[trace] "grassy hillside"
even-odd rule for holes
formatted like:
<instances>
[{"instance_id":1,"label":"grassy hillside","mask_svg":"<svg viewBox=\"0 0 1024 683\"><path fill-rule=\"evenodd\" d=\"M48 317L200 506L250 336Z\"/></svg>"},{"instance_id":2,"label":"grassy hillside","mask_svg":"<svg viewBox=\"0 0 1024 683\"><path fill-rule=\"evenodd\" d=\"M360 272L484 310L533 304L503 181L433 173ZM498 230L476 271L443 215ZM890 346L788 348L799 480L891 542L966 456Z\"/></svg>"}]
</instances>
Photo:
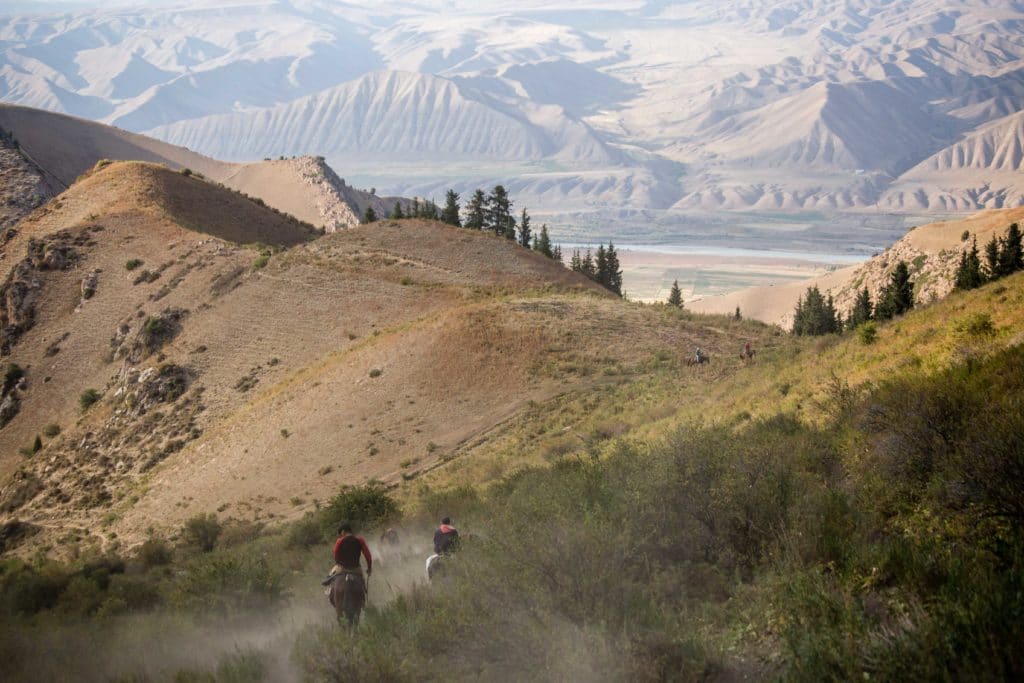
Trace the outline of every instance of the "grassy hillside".
<instances>
[{"instance_id":1,"label":"grassy hillside","mask_svg":"<svg viewBox=\"0 0 1024 683\"><path fill-rule=\"evenodd\" d=\"M431 471L442 480L479 481L543 459L527 444L515 453L491 457L508 440L507 430L534 415L668 378L690 387L706 386L742 368L730 355L744 336L770 347L773 333L762 324L698 319L677 311L629 305L549 259L500 238L423 221L384 222L314 239L306 226L214 184L149 164L117 163L100 168L20 224L0 259L18 315L4 322L5 360L23 370L17 411L0 430L1 513L37 532L22 542L19 554L43 548L66 554L68 538L83 546L133 548L154 528L167 535L198 512L258 523L299 517L346 486L377 480L407 488ZM697 343L718 360L710 368L678 369ZM557 452L578 446L568 428L582 417L569 414L550 448Z\"/></svg>"},{"instance_id":2,"label":"grassy hillside","mask_svg":"<svg viewBox=\"0 0 1024 683\"><path fill-rule=\"evenodd\" d=\"M0 672L13 679L53 680L69 669L87 680L487 680L851 679L1013 678L1022 672L1021 480L1024 275L1016 275L924 307L882 326L871 344L856 335L799 340L763 324L621 301L547 259L493 236L417 221L384 222L275 249L245 248L208 234L232 229L212 220L203 236L175 208L173 188L200 181L150 167L118 166L100 172L23 223L2 261L14 274L27 257L42 283L33 326L8 332L9 357L27 371L20 411L0 433L24 449L0 495L6 510L0 578ZM335 524L355 520L378 556L365 621L355 638L338 630L318 588ZM466 539L445 584L424 586L422 576L431 527L442 514L453 514ZM115 211L99 204L107 171L158 181ZM375 538L386 525L399 529L401 547L380 547ZM52 422L62 429L33 452L31 437ZM712 355L712 364L693 368L686 362L698 344ZM86 298L81 279L99 265L95 291ZM211 202L247 201L210 185ZM171 261L151 283L134 274ZM747 338L758 352L752 363L737 357ZM97 388L96 403L79 405L87 388ZM276 215L249 202L263 221ZM66 259L81 270L51 268Z\"/></svg>"}]
</instances>

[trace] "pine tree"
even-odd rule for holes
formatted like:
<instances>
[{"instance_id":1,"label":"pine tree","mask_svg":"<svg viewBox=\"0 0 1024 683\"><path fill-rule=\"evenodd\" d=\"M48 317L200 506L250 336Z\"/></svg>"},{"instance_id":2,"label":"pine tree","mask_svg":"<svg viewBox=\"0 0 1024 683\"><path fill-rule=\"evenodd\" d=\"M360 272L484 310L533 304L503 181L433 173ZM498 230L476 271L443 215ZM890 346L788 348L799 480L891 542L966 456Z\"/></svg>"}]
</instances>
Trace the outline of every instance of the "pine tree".
<instances>
[{"instance_id":1,"label":"pine tree","mask_svg":"<svg viewBox=\"0 0 1024 683\"><path fill-rule=\"evenodd\" d=\"M462 227L462 223L460 217L459 202L460 198L459 194L452 189L449 189L446 194L446 201L445 206L440 216L440 220L445 223L457 227Z\"/></svg>"},{"instance_id":2,"label":"pine tree","mask_svg":"<svg viewBox=\"0 0 1024 683\"><path fill-rule=\"evenodd\" d=\"M559 262L559 263L563 263L563 254L562 249L560 244L554 246L551 250L551 258Z\"/></svg>"},{"instance_id":3,"label":"pine tree","mask_svg":"<svg viewBox=\"0 0 1024 683\"><path fill-rule=\"evenodd\" d=\"M592 280L596 279L597 273L595 264L590 250L588 249L585 255L581 260L581 267L580 272L581 272Z\"/></svg>"},{"instance_id":4,"label":"pine tree","mask_svg":"<svg viewBox=\"0 0 1024 683\"><path fill-rule=\"evenodd\" d=\"M582 260L580 254L578 250L574 250L571 258L570 265L570 269L574 272L582 272Z\"/></svg>"},{"instance_id":5,"label":"pine tree","mask_svg":"<svg viewBox=\"0 0 1024 683\"><path fill-rule=\"evenodd\" d=\"M1009 226L1006 236L1001 240L997 264L999 277L1007 276L1024 268L1024 251L1022 251L1022 235L1018 224L1014 223Z\"/></svg>"},{"instance_id":6,"label":"pine tree","mask_svg":"<svg viewBox=\"0 0 1024 683\"><path fill-rule=\"evenodd\" d=\"M533 249L541 253L550 258L554 258L554 254L547 229L546 223L542 225L539 236L535 236L534 241Z\"/></svg>"},{"instance_id":7,"label":"pine tree","mask_svg":"<svg viewBox=\"0 0 1024 683\"><path fill-rule=\"evenodd\" d=\"M999 278L999 270L1000 256L999 241L995 235L986 245L985 251L986 263L986 276L989 280Z\"/></svg>"},{"instance_id":8,"label":"pine tree","mask_svg":"<svg viewBox=\"0 0 1024 683\"><path fill-rule=\"evenodd\" d=\"M955 288L962 290L967 290L979 287L986 281L982 269L977 245L976 237L972 242L971 249L963 252L959 262L955 277Z\"/></svg>"},{"instance_id":9,"label":"pine tree","mask_svg":"<svg viewBox=\"0 0 1024 683\"><path fill-rule=\"evenodd\" d=\"M396 201L391 217L393 219L401 219L405 218L402 209L400 201Z\"/></svg>"},{"instance_id":10,"label":"pine tree","mask_svg":"<svg viewBox=\"0 0 1024 683\"><path fill-rule=\"evenodd\" d=\"M848 316L848 327L855 328L871 319L873 314L873 306L868 288L864 287L861 291L859 291L852 308Z\"/></svg>"},{"instance_id":11,"label":"pine tree","mask_svg":"<svg viewBox=\"0 0 1024 683\"><path fill-rule=\"evenodd\" d=\"M421 206L418 197L414 197L413 206L409 217L415 218L419 218L422 216L421 211Z\"/></svg>"},{"instance_id":12,"label":"pine tree","mask_svg":"<svg viewBox=\"0 0 1024 683\"><path fill-rule=\"evenodd\" d=\"M840 324L831 294L825 299L816 285L807 289L806 294L798 299L794 314L793 333L797 335L821 335L838 332L840 328Z\"/></svg>"},{"instance_id":13,"label":"pine tree","mask_svg":"<svg viewBox=\"0 0 1024 683\"><path fill-rule=\"evenodd\" d=\"M530 248L532 234L530 226L530 218L525 207L524 207L521 212L519 227L519 244L526 248Z\"/></svg>"},{"instance_id":14,"label":"pine tree","mask_svg":"<svg viewBox=\"0 0 1024 683\"><path fill-rule=\"evenodd\" d=\"M622 273L616 251L612 242L610 240L606 253L607 282L606 287L620 296L622 296Z\"/></svg>"},{"instance_id":15,"label":"pine tree","mask_svg":"<svg viewBox=\"0 0 1024 683\"><path fill-rule=\"evenodd\" d=\"M609 277L607 264L606 251L604 245L600 244L596 252L594 264L595 272L595 278L598 283L606 288L609 288Z\"/></svg>"},{"instance_id":16,"label":"pine tree","mask_svg":"<svg viewBox=\"0 0 1024 683\"><path fill-rule=\"evenodd\" d=\"M897 315L900 315L913 308L913 284L910 279L908 264L904 261L900 261L890 276L890 280L880 294L875 313L875 318L881 320L891 319Z\"/></svg>"},{"instance_id":17,"label":"pine tree","mask_svg":"<svg viewBox=\"0 0 1024 683\"><path fill-rule=\"evenodd\" d=\"M436 203L431 199L426 203L425 217L431 220L435 221L439 219L439 209Z\"/></svg>"},{"instance_id":18,"label":"pine tree","mask_svg":"<svg viewBox=\"0 0 1024 683\"><path fill-rule=\"evenodd\" d=\"M668 299L668 304L675 307L681 308L683 305L682 295L678 284L678 280L675 280L672 285Z\"/></svg>"},{"instance_id":19,"label":"pine tree","mask_svg":"<svg viewBox=\"0 0 1024 683\"><path fill-rule=\"evenodd\" d=\"M377 215L372 206L367 206L364 215L364 223L372 223L377 221L378 219Z\"/></svg>"},{"instance_id":20,"label":"pine tree","mask_svg":"<svg viewBox=\"0 0 1024 683\"><path fill-rule=\"evenodd\" d=\"M512 203L504 187L500 184L495 186L486 200L486 214L485 225L497 235L508 235L510 221L512 221L511 210Z\"/></svg>"},{"instance_id":21,"label":"pine tree","mask_svg":"<svg viewBox=\"0 0 1024 683\"><path fill-rule=\"evenodd\" d=\"M465 220L464 227L472 229L482 230L486 227L487 217L487 199L484 193L481 189L477 189L466 206L467 215Z\"/></svg>"}]
</instances>

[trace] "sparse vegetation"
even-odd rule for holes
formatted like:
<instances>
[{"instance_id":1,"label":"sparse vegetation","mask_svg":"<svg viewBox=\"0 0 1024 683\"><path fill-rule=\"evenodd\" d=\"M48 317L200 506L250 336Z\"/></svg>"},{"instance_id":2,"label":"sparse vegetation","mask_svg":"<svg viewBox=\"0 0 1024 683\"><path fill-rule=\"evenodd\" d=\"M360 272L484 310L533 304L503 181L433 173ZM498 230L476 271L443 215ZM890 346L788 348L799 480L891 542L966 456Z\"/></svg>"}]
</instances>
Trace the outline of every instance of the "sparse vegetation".
<instances>
[{"instance_id":1,"label":"sparse vegetation","mask_svg":"<svg viewBox=\"0 0 1024 683\"><path fill-rule=\"evenodd\" d=\"M125 264L125 270L131 271L143 265L144 262L140 259L134 258L128 260Z\"/></svg>"},{"instance_id":2,"label":"sparse vegetation","mask_svg":"<svg viewBox=\"0 0 1024 683\"><path fill-rule=\"evenodd\" d=\"M223 529L215 514L199 514L188 519L183 528L183 536L189 544L193 545L203 552L208 552L212 551Z\"/></svg>"},{"instance_id":3,"label":"sparse vegetation","mask_svg":"<svg viewBox=\"0 0 1024 683\"><path fill-rule=\"evenodd\" d=\"M369 375L372 378L376 378L382 375L382 370L378 368L374 368L370 370Z\"/></svg>"},{"instance_id":4,"label":"sparse vegetation","mask_svg":"<svg viewBox=\"0 0 1024 683\"><path fill-rule=\"evenodd\" d=\"M95 389L87 389L79 395L79 406L82 412L86 411L100 399L101 395L99 391Z\"/></svg>"},{"instance_id":5,"label":"sparse vegetation","mask_svg":"<svg viewBox=\"0 0 1024 683\"><path fill-rule=\"evenodd\" d=\"M50 423L43 428L43 433L46 437L51 438L58 436L61 432L61 428L58 424L54 423Z\"/></svg>"}]
</instances>

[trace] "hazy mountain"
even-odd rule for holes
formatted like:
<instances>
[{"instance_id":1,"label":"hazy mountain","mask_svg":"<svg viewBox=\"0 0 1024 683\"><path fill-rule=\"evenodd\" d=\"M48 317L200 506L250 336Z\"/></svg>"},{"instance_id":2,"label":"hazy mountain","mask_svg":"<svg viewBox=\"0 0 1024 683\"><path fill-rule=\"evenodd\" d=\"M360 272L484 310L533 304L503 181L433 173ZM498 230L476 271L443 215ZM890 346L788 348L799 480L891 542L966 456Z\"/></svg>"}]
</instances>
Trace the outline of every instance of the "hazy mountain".
<instances>
[{"instance_id":1,"label":"hazy mountain","mask_svg":"<svg viewBox=\"0 0 1024 683\"><path fill-rule=\"evenodd\" d=\"M520 201L538 209L621 207L663 209L856 209L876 206L917 211L994 205L983 189L991 186L1001 161L976 155L963 185L948 174L936 191L919 185L918 166L989 133L987 126L1024 109L1024 3L1004 0L854 0L839 4L825 0L649 2L617 3L566 0L556 4L429 2L392 4L249 0L231 4L186 2L177 7L124 8L0 18L0 99L108 122L232 160L320 153L345 176L372 179L385 190L471 185L497 178L521 191ZM1014 203L1014 192L996 192L1000 202Z\"/></svg>"}]
</instances>

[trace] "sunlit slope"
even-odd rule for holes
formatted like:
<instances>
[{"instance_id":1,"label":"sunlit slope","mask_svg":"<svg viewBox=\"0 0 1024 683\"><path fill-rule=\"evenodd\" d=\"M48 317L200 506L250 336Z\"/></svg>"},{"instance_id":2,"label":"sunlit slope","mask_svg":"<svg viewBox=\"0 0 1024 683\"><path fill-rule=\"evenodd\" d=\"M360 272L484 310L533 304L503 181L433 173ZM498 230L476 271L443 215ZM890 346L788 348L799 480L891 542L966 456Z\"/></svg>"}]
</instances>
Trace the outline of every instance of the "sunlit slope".
<instances>
[{"instance_id":1,"label":"sunlit slope","mask_svg":"<svg viewBox=\"0 0 1024 683\"><path fill-rule=\"evenodd\" d=\"M961 255L976 239L980 252L993 236L1002 237L1011 223L1024 221L1024 208L986 210L963 219L937 222L914 228L889 248L860 265L846 267L810 280L750 288L722 296L706 297L687 304L692 310L711 313L729 313L739 307L744 315L790 328L797 299L805 294L808 287L816 286L825 294L832 293L838 310L845 315L852 306L858 291L867 286L873 301L877 301L879 293L886 283L893 268L901 260L908 263L915 286L916 300L923 303L935 301L947 295L953 288L956 268Z\"/></svg>"},{"instance_id":2,"label":"sunlit slope","mask_svg":"<svg viewBox=\"0 0 1024 683\"><path fill-rule=\"evenodd\" d=\"M164 168L141 164L114 164L99 170L24 221L0 263L10 272L22 266L31 250L62 253L70 260L53 269L28 259L40 284L31 323L10 336L8 359L26 370L19 411L1 431L6 479L0 499L5 517L24 519L44 530L38 542L68 525L134 539L151 525L175 529L188 515L214 511L244 519L294 517L344 486L373 479L401 483L444 461L471 461L474 441L535 406L564 394L644 378L663 357L676 364L698 343L720 358L733 343L727 331L619 300L561 265L500 237L421 221L381 222L306 242L306 228L232 192ZM59 425L61 434L41 437L41 449L33 453L34 436L52 433L48 425ZM707 379L736 369L729 364L702 371ZM95 391L93 406L81 402L88 390ZM258 242L279 248L239 246Z\"/></svg>"}]
</instances>

